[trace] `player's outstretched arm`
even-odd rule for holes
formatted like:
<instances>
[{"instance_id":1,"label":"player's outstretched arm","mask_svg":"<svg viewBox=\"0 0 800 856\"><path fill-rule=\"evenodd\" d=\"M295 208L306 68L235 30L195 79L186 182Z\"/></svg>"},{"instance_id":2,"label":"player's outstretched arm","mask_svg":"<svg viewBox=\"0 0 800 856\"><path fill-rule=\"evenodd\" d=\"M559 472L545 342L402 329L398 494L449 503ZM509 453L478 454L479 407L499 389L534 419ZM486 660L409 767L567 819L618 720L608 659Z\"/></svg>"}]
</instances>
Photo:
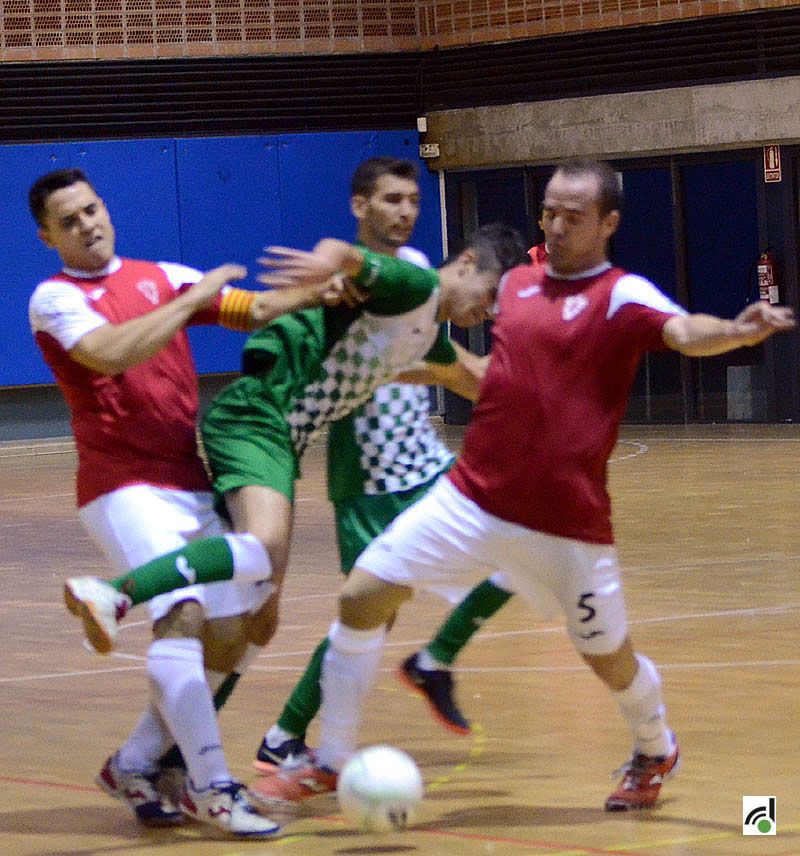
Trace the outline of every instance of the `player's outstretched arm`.
<instances>
[{"instance_id":1,"label":"player's outstretched arm","mask_svg":"<svg viewBox=\"0 0 800 856\"><path fill-rule=\"evenodd\" d=\"M212 303L221 289L230 282L243 279L247 272L243 266L232 264L226 264L210 270L195 284L173 300L142 316L117 324L107 323L84 335L69 352L75 361L101 374L113 376L143 362L159 352L188 321L192 316Z\"/></svg>"},{"instance_id":2,"label":"player's outstretched arm","mask_svg":"<svg viewBox=\"0 0 800 856\"><path fill-rule=\"evenodd\" d=\"M687 356L710 356L723 353L740 347L757 345L775 333L794 329L796 322L792 308L781 306L773 306L761 301L748 305L735 319L727 320L704 314L697 314L671 317L664 326L662 335L666 346Z\"/></svg>"},{"instance_id":3,"label":"player's outstretched arm","mask_svg":"<svg viewBox=\"0 0 800 856\"><path fill-rule=\"evenodd\" d=\"M262 283L277 288L287 288L299 286L310 286L327 282L338 273L348 277L355 277L362 269L364 262L364 254L355 246L336 239L326 238L319 242L311 252L286 247L272 246L265 248L268 255L257 260L267 270L256 278Z\"/></svg>"},{"instance_id":4,"label":"player's outstretched arm","mask_svg":"<svg viewBox=\"0 0 800 856\"><path fill-rule=\"evenodd\" d=\"M248 329L255 329L268 323L281 315L322 304L335 305L343 300L344 290L344 282L342 276L335 276L328 280L310 285L282 288L274 288L254 296L249 306Z\"/></svg>"},{"instance_id":5,"label":"player's outstretched arm","mask_svg":"<svg viewBox=\"0 0 800 856\"><path fill-rule=\"evenodd\" d=\"M471 353L453 341L452 343L457 355L457 361L448 364L420 361L398 375L397 380L401 382L428 385L441 385L471 401L477 401L480 385L488 367L489 355L481 356Z\"/></svg>"}]
</instances>

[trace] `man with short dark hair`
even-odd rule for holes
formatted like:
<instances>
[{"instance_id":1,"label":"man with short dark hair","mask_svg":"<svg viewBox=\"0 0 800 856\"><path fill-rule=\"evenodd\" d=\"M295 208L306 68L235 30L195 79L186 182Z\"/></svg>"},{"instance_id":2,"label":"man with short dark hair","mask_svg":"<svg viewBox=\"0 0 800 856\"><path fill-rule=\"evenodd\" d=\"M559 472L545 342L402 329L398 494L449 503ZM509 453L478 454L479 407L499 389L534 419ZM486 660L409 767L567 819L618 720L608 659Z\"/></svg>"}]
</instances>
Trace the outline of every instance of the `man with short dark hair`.
<instances>
[{"instance_id":1,"label":"man with short dark hair","mask_svg":"<svg viewBox=\"0 0 800 856\"><path fill-rule=\"evenodd\" d=\"M421 500L398 517L361 555L343 587L322 674L321 736L314 763L281 771L259 787L258 799L268 805L294 804L336 787L337 772L355 750L364 702L375 678L384 645L386 622L417 589L459 583L479 569L506 573L516 591L544 614L562 611L575 648L610 691L633 735L634 752L620 783L605 801L606 811L621 811L655 806L663 780L676 771L679 745L667 723L658 670L646 656L635 653L629 637L606 479L607 461L616 439L640 357L647 351L668 348L689 356L711 355L762 342L776 332L794 328L792 311L761 302L747 307L732 321L683 311L644 278L611 266L606 248L620 221L622 197L615 172L606 164L574 160L557 167L546 188L542 213L550 264L543 273L522 266L508 273L499 297L490 362L457 464Z\"/></svg>"},{"instance_id":2,"label":"man with short dark hair","mask_svg":"<svg viewBox=\"0 0 800 856\"><path fill-rule=\"evenodd\" d=\"M402 510L422 496L432 483L453 464L454 456L439 437L429 418L430 404L428 387L415 383L392 383L379 387L369 400L329 426L327 442L328 496L334 505L340 570L348 575L357 556ZM419 215L420 201L417 166L412 161L377 156L359 164L352 177L350 207L357 224L357 244L370 250L406 260L424 268L431 267L425 255L407 245ZM322 639L275 723L266 731L254 762L257 769L269 775L279 764L309 753L305 741L306 731L318 711L320 702L319 675L328 640ZM436 716L452 730L467 732L470 727L456 706L450 675L414 667L415 689L429 699ZM431 383L453 384L451 367L429 363L424 379ZM463 360L473 358L459 350Z\"/></svg>"},{"instance_id":3,"label":"man with short dark hair","mask_svg":"<svg viewBox=\"0 0 800 856\"><path fill-rule=\"evenodd\" d=\"M210 322L238 330L252 330L284 311L319 303L321 288L258 293L227 286L247 274L239 265L226 265L204 274L183 265L119 258L115 252L115 232L106 206L81 169L66 169L41 176L29 190L29 204L43 242L58 253L64 267L37 287L28 304L32 332L69 406L78 455L77 500L82 523L119 572L186 543L189 538L226 532L212 507L210 485L195 442L198 401L197 379L185 327ZM168 826L182 822L182 813L154 788L160 754L176 740L189 766L191 803L183 803L182 812L236 835L274 836L279 825L257 814L226 765L212 699L230 672L243 670L245 653L232 628L260 606L268 593L268 585L193 586L152 601L153 641L148 651L147 666L152 702L123 746L107 760L96 780L101 788L130 807L141 823ZM263 548L252 536L226 534L233 548L252 564L263 564ZM112 609L123 611L127 601L113 592Z\"/></svg>"}]
</instances>

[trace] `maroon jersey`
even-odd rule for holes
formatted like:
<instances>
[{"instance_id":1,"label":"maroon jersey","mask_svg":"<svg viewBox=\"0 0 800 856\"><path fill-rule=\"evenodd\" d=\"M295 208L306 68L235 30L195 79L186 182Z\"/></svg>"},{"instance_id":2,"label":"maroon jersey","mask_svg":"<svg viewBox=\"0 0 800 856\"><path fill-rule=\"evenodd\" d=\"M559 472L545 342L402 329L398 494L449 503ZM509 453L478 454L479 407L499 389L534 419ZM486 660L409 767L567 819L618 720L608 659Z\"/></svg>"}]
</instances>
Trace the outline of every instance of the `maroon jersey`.
<instances>
[{"instance_id":1,"label":"maroon jersey","mask_svg":"<svg viewBox=\"0 0 800 856\"><path fill-rule=\"evenodd\" d=\"M545 533L596 543L613 543L606 479L607 458L614 447L640 357L648 350L663 349L662 328L671 315L685 314L647 280L606 265L575 279L557 279L524 266L509 272L499 297L499 312L493 328L492 358L465 439L462 455L449 476L459 490L492 515Z\"/></svg>"},{"instance_id":2,"label":"maroon jersey","mask_svg":"<svg viewBox=\"0 0 800 856\"><path fill-rule=\"evenodd\" d=\"M39 285L30 299L29 314L34 336L69 406L78 455L77 498L79 507L126 484L141 483L191 491L209 489L207 477L197 453L195 428L199 403L196 372L186 333L180 330L160 352L144 362L112 378L90 370L70 358L68 351L87 333L108 322L120 323L143 315L172 300L203 275L199 272L181 265L114 258L104 273L90 278L76 271L64 271ZM212 323L218 315L219 299L215 307L193 318L193 323Z\"/></svg>"}]
</instances>

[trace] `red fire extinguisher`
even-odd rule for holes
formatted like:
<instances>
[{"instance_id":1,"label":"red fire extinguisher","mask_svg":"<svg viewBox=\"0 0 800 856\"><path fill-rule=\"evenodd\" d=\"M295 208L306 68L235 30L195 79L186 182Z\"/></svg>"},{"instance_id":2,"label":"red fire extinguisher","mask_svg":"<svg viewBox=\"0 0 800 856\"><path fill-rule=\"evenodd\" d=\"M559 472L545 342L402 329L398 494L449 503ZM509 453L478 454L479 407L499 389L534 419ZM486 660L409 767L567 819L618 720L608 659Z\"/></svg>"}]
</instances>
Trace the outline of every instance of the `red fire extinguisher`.
<instances>
[{"instance_id":1,"label":"red fire extinguisher","mask_svg":"<svg viewBox=\"0 0 800 856\"><path fill-rule=\"evenodd\" d=\"M777 266L773 255L769 247L759 257L756 268L759 293L759 299L767 301L771 304L775 304L779 303L779 288Z\"/></svg>"}]
</instances>

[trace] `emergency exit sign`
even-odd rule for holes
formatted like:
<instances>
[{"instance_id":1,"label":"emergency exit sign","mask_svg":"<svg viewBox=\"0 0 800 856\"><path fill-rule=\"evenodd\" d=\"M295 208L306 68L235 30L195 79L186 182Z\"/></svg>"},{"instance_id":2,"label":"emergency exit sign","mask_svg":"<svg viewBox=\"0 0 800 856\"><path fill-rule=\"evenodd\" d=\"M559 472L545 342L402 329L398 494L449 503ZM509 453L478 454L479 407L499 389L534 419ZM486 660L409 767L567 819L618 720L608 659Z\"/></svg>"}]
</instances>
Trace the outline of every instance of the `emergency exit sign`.
<instances>
[{"instance_id":1,"label":"emergency exit sign","mask_svg":"<svg viewBox=\"0 0 800 856\"><path fill-rule=\"evenodd\" d=\"M763 148L764 181L768 183L775 182L780 182L782 177L780 147L779 145L765 145Z\"/></svg>"}]
</instances>

